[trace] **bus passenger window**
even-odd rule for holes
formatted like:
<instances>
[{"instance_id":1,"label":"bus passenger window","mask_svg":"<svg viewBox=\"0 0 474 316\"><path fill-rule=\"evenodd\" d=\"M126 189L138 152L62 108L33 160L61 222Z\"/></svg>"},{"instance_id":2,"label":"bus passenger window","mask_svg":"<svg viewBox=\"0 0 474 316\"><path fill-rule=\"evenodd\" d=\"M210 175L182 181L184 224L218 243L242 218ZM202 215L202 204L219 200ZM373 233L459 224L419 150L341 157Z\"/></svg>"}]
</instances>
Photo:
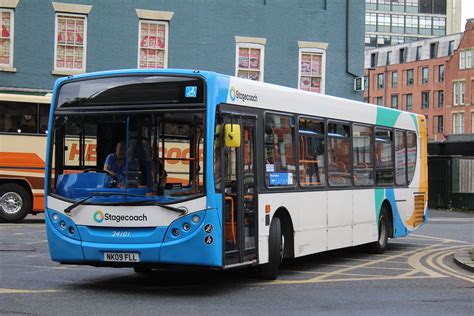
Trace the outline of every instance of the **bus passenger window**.
<instances>
[{"instance_id":1,"label":"bus passenger window","mask_svg":"<svg viewBox=\"0 0 474 316\"><path fill-rule=\"evenodd\" d=\"M417 154L417 138L416 133L412 132L408 132L407 135L407 163L408 179L408 183L410 184L414 176L416 166Z\"/></svg>"},{"instance_id":2,"label":"bus passenger window","mask_svg":"<svg viewBox=\"0 0 474 316\"><path fill-rule=\"evenodd\" d=\"M393 135L392 131L387 129L377 128L375 134L375 155L376 177L376 183L384 185L394 184L394 172L393 149Z\"/></svg>"},{"instance_id":3,"label":"bus passenger window","mask_svg":"<svg viewBox=\"0 0 474 316\"><path fill-rule=\"evenodd\" d=\"M406 170L407 172L406 163L406 136L405 132L401 131L396 131L395 136L395 168L396 172L395 179L397 185L406 185L407 183Z\"/></svg>"},{"instance_id":4,"label":"bus passenger window","mask_svg":"<svg viewBox=\"0 0 474 316\"><path fill-rule=\"evenodd\" d=\"M265 179L267 187L290 186L295 186L296 169L295 148L294 138L295 136L295 118L292 116L267 113L265 117L265 130L264 149Z\"/></svg>"},{"instance_id":5,"label":"bus passenger window","mask_svg":"<svg viewBox=\"0 0 474 316\"><path fill-rule=\"evenodd\" d=\"M350 126L341 124L329 123L328 126L328 175L329 185L334 186L349 186L352 184L351 177L350 148Z\"/></svg>"},{"instance_id":6,"label":"bus passenger window","mask_svg":"<svg viewBox=\"0 0 474 316\"><path fill-rule=\"evenodd\" d=\"M299 142L300 146L299 165L299 177L300 185L303 187L324 186L326 183L326 179L324 161L325 150L324 131L324 122L305 118L299 118Z\"/></svg>"},{"instance_id":7,"label":"bus passenger window","mask_svg":"<svg viewBox=\"0 0 474 316\"><path fill-rule=\"evenodd\" d=\"M373 170L374 172L373 159L373 150L371 144L373 133L373 127L362 126L354 124L353 127L353 175L355 185L360 186L374 185L374 177Z\"/></svg>"}]
</instances>

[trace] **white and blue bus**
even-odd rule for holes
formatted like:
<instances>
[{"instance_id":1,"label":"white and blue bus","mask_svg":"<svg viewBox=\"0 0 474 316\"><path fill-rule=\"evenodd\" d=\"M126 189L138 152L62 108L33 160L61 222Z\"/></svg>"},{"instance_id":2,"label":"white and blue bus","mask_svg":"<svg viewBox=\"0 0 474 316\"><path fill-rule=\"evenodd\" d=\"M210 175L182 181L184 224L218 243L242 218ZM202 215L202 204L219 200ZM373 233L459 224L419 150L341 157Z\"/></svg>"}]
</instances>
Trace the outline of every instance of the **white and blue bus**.
<instances>
[{"instance_id":1,"label":"white and blue bus","mask_svg":"<svg viewBox=\"0 0 474 316\"><path fill-rule=\"evenodd\" d=\"M383 253L389 239L406 235L427 221L427 142L425 117L410 113L330 96L204 71L166 69L162 70L122 70L78 75L58 80L55 85L50 114L45 184L46 222L50 253L53 260L65 264L83 264L97 266L129 267L140 273L162 267L185 266L221 269L255 266L263 278L273 279L277 277L281 260L346 247L368 244L372 251ZM74 149L78 159L66 159Z\"/></svg>"}]
</instances>

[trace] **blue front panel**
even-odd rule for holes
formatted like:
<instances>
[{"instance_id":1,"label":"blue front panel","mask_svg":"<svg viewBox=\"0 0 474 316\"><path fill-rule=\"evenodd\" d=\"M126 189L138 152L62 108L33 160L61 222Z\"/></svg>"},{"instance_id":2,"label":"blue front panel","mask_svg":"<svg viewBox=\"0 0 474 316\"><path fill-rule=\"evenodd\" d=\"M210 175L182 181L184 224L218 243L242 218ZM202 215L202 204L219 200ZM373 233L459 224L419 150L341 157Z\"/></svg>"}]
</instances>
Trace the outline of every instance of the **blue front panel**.
<instances>
[{"instance_id":1,"label":"blue front panel","mask_svg":"<svg viewBox=\"0 0 474 316\"><path fill-rule=\"evenodd\" d=\"M46 210L46 214L45 218L47 235L50 254L52 260L59 262L79 262L84 261L84 259L81 242L72 238L68 237L63 234L53 225L52 221L48 215L48 210Z\"/></svg>"}]
</instances>

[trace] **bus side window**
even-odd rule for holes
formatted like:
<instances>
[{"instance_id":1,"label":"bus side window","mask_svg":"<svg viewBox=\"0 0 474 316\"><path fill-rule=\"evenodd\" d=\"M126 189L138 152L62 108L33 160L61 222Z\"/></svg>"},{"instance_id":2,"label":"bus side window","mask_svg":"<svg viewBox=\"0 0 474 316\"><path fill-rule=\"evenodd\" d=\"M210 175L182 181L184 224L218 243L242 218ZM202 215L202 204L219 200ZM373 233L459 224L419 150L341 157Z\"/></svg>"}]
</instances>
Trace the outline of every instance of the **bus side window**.
<instances>
[{"instance_id":1,"label":"bus side window","mask_svg":"<svg viewBox=\"0 0 474 316\"><path fill-rule=\"evenodd\" d=\"M326 180L324 160L325 152L324 127L324 122L322 121L314 120L306 118L299 118L299 143L300 147L299 164L299 179L301 187L305 187L322 186L326 185Z\"/></svg>"},{"instance_id":2,"label":"bus side window","mask_svg":"<svg viewBox=\"0 0 474 316\"><path fill-rule=\"evenodd\" d=\"M417 154L417 136L415 132L408 132L407 135L407 162L408 180L409 185L413 179L416 166Z\"/></svg>"},{"instance_id":3,"label":"bus side window","mask_svg":"<svg viewBox=\"0 0 474 316\"><path fill-rule=\"evenodd\" d=\"M396 131L395 136L395 173L396 171L395 179L397 185L406 185L407 181L406 172L407 171L406 164L406 151L407 147L406 138L406 133L402 131Z\"/></svg>"},{"instance_id":4,"label":"bus side window","mask_svg":"<svg viewBox=\"0 0 474 316\"><path fill-rule=\"evenodd\" d=\"M334 186L348 186L352 185L351 175L350 132L350 126L348 125L336 123L328 123L328 175L329 185Z\"/></svg>"},{"instance_id":5,"label":"bus side window","mask_svg":"<svg viewBox=\"0 0 474 316\"><path fill-rule=\"evenodd\" d=\"M375 135L375 156L376 178L376 183L379 185L387 185L394 184L394 172L393 149L393 133L391 130L382 128L376 128Z\"/></svg>"},{"instance_id":6,"label":"bus side window","mask_svg":"<svg viewBox=\"0 0 474 316\"><path fill-rule=\"evenodd\" d=\"M373 128L371 127L354 124L352 133L353 137L353 170L354 184L357 186L361 186L374 185L374 180L373 149L371 144L373 133Z\"/></svg>"}]
</instances>

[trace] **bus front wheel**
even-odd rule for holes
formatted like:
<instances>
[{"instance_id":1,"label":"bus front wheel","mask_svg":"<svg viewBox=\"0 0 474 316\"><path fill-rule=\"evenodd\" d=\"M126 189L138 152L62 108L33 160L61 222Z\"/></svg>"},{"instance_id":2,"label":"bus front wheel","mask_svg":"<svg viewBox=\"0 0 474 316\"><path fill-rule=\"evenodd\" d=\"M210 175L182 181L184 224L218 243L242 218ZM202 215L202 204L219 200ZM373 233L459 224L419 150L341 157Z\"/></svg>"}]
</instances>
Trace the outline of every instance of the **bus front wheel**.
<instances>
[{"instance_id":1,"label":"bus front wheel","mask_svg":"<svg viewBox=\"0 0 474 316\"><path fill-rule=\"evenodd\" d=\"M369 244L369 250L371 253L380 254L384 253L387 247L389 234L389 227L390 223L387 212L386 207L382 206L379 217L378 226L378 238L376 242Z\"/></svg>"},{"instance_id":2,"label":"bus front wheel","mask_svg":"<svg viewBox=\"0 0 474 316\"><path fill-rule=\"evenodd\" d=\"M24 219L28 214L32 206L31 198L26 189L22 186L18 184L14 183L8 183L6 184L0 185L0 221L9 222L18 222Z\"/></svg>"},{"instance_id":3,"label":"bus front wheel","mask_svg":"<svg viewBox=\"0 0 474 316\"><path fill-rule=\"evenodd\" d=\"M280 220L278 217L274 217L272 221L270 226L269 241L269 262L261 266L259 270L259 274L260 278L270 280L275 280L279 273L279 267L283 257L283 239Z\"/></svg>"}]
</instances>

